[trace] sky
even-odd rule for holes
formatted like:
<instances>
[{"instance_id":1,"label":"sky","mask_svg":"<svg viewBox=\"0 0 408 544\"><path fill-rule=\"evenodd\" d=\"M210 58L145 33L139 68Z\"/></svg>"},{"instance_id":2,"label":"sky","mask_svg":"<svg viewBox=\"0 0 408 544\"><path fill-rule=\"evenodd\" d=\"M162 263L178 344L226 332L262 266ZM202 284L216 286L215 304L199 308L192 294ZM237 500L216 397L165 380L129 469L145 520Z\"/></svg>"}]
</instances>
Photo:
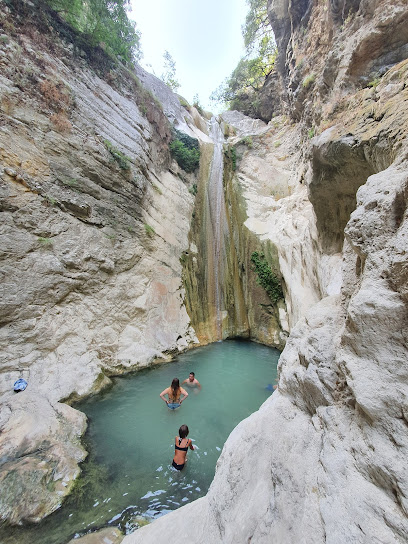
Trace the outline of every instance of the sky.
<instances>
[{"instance_id":1,"label":"sky","mask_svg":"<svg viewBox=\"0 0 408 544\"><path fill-rule=\"evenodd\" d=\"M131 0L132 10L128 16L137 23L137 27L141 32L141 44L143 53L142 66L159 77L164 72L163 55L167 49L176 64L176 79L181 85L178 91L191 105L194 96L198 94L200 103L205 109L215 111L215 106L209 100L210 95L233 71L245 51L241 31L248 8L245 0Z\"/></svg>"}]
</instances>

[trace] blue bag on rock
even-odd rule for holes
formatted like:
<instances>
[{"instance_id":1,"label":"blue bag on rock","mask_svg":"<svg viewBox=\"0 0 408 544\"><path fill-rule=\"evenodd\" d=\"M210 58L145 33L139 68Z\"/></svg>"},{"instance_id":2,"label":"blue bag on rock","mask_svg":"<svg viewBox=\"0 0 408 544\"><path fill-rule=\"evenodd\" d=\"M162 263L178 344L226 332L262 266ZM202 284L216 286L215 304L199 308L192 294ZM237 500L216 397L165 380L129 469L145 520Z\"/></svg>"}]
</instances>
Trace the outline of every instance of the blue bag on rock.
<instances>
[{"instance_id":1,"label":"blue bag on rock","mask_svg":"<svg viewBox=\"0 0 408 544\"><path fill-rule=\"evenodd\" d=\"M24 379L20 378L14 384L14 391L18 392L20 391L24 391L26 388L28 384L27 383Z\"/></svg>"}]
</instances>

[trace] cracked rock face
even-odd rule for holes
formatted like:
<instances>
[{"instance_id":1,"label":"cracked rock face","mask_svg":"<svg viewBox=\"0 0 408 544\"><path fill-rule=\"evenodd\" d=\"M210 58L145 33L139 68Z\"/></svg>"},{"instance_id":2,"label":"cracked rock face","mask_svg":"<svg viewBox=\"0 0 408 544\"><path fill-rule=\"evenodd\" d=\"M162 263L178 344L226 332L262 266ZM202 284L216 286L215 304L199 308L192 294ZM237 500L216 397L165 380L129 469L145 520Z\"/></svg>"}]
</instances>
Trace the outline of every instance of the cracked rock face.
<instances>
[{"instance_id":1,"label":"cracked rock face","mask_svg":"<svg viewBox=\"0 0 408 544\"><path fill-rule=\"evenodd\" d=\"M164 542L169 530L181 531L191 542L247 543L288 542L333 543L378 541L393 543L405 542L408 531L407 419L408 361L407 340L407 303L401 288L407 273L404 266L395 267L396 253L400 259L405 250L401 238L407 226L406 209L402 213L398 203L407 186L407 164L403 163L369 177L357 193L357 206L346 226L342 263L344 284L338 295L325 297L310 306L292 329L279 363L279 388L257 412L237 426L228 439L218 462L215 478L206 496L125 537L124 544Z\"/></svg>"},{"instance_id":2,"label":"cracked rock face","mask_svg":"<svg viewBox=\"0 0 408 544\"><path fill-rule=\"evenodd\" d=\"M16 2L11 13L7 8L1 16L11 30L1 41L0 122L1 268L0 391L1 395L0 438L0 484L3 490L0 501L0 518L15 523L37 521L58 507L79 472L78 463L86 456L78 440L85 428L84 415L59 402L67 399L71 401L100 390L110 382L108 376L150 364L153 360L165 360L197 341L185 308L179 256L188 246L188 234L194 199L188 189L195 180L172 174L169 150L170 126L161 106L136 75L110 65L107 57L102 67L78 55L72 45L49 33L34 16L33 25L25 25L24 10L33 8L23 2ZM178 100L165 85L150 75L174 121L196 135L209 138L196 127L191 114L175 104ZM21 376L28 382L27 390L16 395L12 390L14 381Z\"/></svg>"},{"instance_id":3,"label":"cracked rock face","mask_svg":"<svg viewBox=\"0 0 408 544\"><path fill-rule=\"evenodd\" d=\"M285 119L274 118L266 127L252 131L252 147L240 155L235 182L246 203L245 227L275 245L286 290L285 294L290 334L279 362L279 388L258 412L239 424L227 440L217 465L215 478L206 496L125 537L124 544L163 542L170 531L180 532L193 542L248 543L286 542L325 543L366 542L405 543L408 535L407 408L408 399L407 202L408 173L406 61L398 60L372 88L345 87L346 72L361 82L388 52L393 59L402 52L398 29L380 54L355 65L349 41L345 44L342 71L330 74L331 82L344 86L340 94L300 96L293 117L303 122L291 126ZM401 2L332 2L330 13L320 13L324 3L298 3L299 13L293 12L294 2L269 1L270 16L277 29L278 46L287 46L282 58L290 58L291 50L300 52L303 39L314 45L315 62L338 56L337 41L319 43L330 28L323 25L329 15L336 21L345 6L351 13L342 30L350 37L356 32L354 45L360 53L364 44L373 43L376 26L383 38L408 20ZM315 115L315 130L307 134L311 115ZM296 24L305 27L303 38ZM287 84L292 76L290 70L285 74Z\"/></svg>"}]
</instances>

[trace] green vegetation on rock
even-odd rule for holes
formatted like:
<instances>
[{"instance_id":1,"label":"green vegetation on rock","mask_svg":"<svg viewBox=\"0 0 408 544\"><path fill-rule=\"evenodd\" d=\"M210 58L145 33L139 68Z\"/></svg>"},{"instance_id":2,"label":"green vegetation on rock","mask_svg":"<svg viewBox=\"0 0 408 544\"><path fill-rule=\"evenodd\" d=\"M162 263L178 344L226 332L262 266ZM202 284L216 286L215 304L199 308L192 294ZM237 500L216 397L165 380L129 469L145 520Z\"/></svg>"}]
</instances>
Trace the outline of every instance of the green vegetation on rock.
<instances>
[{"instance_id":1,"label":"green vegetation on rock","mask_svg":"<svg viewBox=\"0 0 408 544\"><path fill-rule=\"evenodd\" d=\"M315 135L315 127L311 127L308 131L308 136L310 139L314 137Z\"/></svg>"},{"instance_id":2,"label":"green vegetation on rock","mask_svg":"<svg viewBox=\"0 0 408 544\"><path fill-rule=\"evenodd\" d=\"M144 226L146 234L150 237L152 237L156 234L155 229L151 226L145 223Z\"/></svg>"},{"instance_id":3,"label":"green vegetation on rock","mask_svg":"<svg viewBox=\"0 0 408 544\"><path fill-rule=\"evenodd\" d=\"M104 144L107 149L113 158L117 163L121 169L125 170L129 170L130 168L130 159L116 148L113 145L109 140L105 139Z\"/></svg>"},{"instance_id":4,"label":"green vegetation on rock","mask_svg":"<svg viewBox=\"0 0 408 544\"><path fill-rule=\"evenodd\" d=\"M279 300L283 298L283 292L280 279L278 277L272 270L263 253L253 252L251 256L251 261L254 265L253 270L258 274L257 283L265 289L271 301L275 303Z\"/></svg>"},{"instance_id":5,"label":"green vegetation on rock","mask_svg":"<svg viewBox=\"0 0 408 544\"><path fill-rule=\"evenodd\" d=\"M235 171L237 167L237 154L236 149L234 146L228 145L224 150L224 152L225 158L231 162L232 170Z\"/></svg>"},{"instance_id":6,"label":"green vegetation on rock","mask_svg":"<svg viewBox=\"0 0 408 544\"><path fill-rule=\"evenodd\" d=\"M44 247L51 247L52 245L52 241L50 238L42 237L38 237L38 242Z\"/></svg>"},{"instance_id":7,"label":"green vegetation on rock","mask_svg":"<svg viewBox=\"0 0 408 544\"><path fill-rule=\"evenodd\" d=\"M246 136L240 141L244 144L249 148L252 148L253 146L253 140L251 136Z\"/></svg>"},{"instance_id":8,"label":"green vegetation on rock","mask_svg":"<svg viewBox=\"0 0 408 544\"><path fill-rule=\"evenodd\" d=\"M307 89L308 88L314 83L315 79L315 74L309 74L309 75L305 77L302 83L303 88Z\"/></svg>"},{"instance_id":9,"label":"green vegetation on rock","mask_svg":"<svg viewBox=\"0 0 408 544\"><path fill-rule=\"evenodd\" d=\"M200 150L198 140L176 129L173 129L173 138L170 144L170 150L173 157L184 171L189 173L194 172L199 165L200 157Z\"/></svg>"},{"instance_id":10,"label":"green vegetation on rock","mask_svg":"<svg viewBox=\"0 0 408 544\"><path fill-rule=\"evenodd\" d=\"M194 196L196 196L198 191L197 184L193 184L189 189L189 192Z\"/></svg>"},{"instance_id":11,"label":"green vegetation on rock","mask_svg":"<svg viewBox=\"0 0 408 544\"><path fill-rule=\"evenodd\" d=\"M376 77L376 78L368 83L368 87L374 88L375 89L377 87L381 80L379 77Z\"/></svg>"},{"instance_id":12,"label":"green vegetation on rock","mask_svg":"<svg viewBox=\"0 0 408 544\"><path fill-rule=\"evenodd\" d=\"M141 56L140 41L140 33L136 29L136 23L130 21L127 14L131 5L130 0L45 0L68 24L81 33L85 40L92 46L99 46L113 56L124 62L139 60Z\"/></svg>"}]
</instances>

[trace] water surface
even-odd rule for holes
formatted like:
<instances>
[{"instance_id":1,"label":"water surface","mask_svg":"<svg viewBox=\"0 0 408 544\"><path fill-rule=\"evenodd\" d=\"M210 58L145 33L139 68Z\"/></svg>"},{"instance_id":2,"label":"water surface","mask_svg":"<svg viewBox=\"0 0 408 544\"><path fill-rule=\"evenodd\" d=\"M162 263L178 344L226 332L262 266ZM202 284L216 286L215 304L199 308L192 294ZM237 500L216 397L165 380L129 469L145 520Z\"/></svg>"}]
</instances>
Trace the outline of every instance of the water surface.
<instances>
[{"instance_id":1,"label":"water surface","mask_svg":"<svg viewBox=\"0 0 408 544\"><path fill-rule=\"evenodd\" d=\"M111 389L75 406L88 415L89 425L85 439L90 458L81 466L83 470L74 494L66 500L62 508L39 525L24 529L0 531L0 541L6 544L63 544L75 535L80 535L107 525L116 525L126 532L134 530L143 518L154 519L206 494L214 475L216 462L229 434L240 421L256 411L271 393L270 384L275 384L278 351L255 343L235 341L226 341L193 350L179 356L175 362L154 367L117 379ZM170 384L173 378L186 379L192 370L202 385L202 390L188 389L189 396L178 410L170 412L158 394ZM174 440L181 424L187 424L196 450L188 452L188 463L183 471L177 472L170 466L174 452Z\"/></svg>"}]
</instances>

